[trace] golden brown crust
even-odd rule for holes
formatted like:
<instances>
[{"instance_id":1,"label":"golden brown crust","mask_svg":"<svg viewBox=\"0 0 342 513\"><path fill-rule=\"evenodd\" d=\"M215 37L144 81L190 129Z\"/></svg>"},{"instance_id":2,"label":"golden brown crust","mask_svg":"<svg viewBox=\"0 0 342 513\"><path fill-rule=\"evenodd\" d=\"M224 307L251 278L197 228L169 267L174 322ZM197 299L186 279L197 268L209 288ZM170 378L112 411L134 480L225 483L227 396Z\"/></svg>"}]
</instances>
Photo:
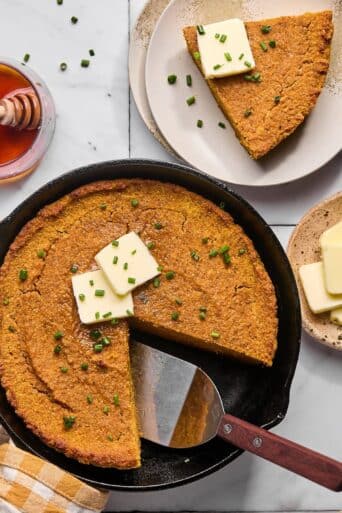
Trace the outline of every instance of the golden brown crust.
<instances>
[{"instance_id":1,"label":"golden brown crust","mask_svg":"<svg viewBox=\"0 0 342 513\"><path fill-rule=\"evenodd\" d=\"M255 160L264 156L292 133L305 119L314 107L324 85L329 66L331 41L333 33L332 14L331 10L294 16L282 17L254 22L245 23L257 67L255 71L261 73L261 83L246 82L243 75L212 80L208 80L208 84L219 106L232 125L241 143ZM198 50L196 27L185 27L184 36L191 56ZM276 40L276 47L263 51L259 42L267 43L271 40ZM262 25L269 25L273 28L269 34L263 34L260 29ZM250 109L253 113L248 117L244 116L245 111ZM201 71L201 61L193 59ZM276 96L281 96L279 104L274 101Z\"/></svg>"},{"instance_id":2,"label":"golden brown crust","mask_svg":"<svg viewBox=\"0 0 342 513\"><path fill-rule=\"evenodd\" d=\"M227 213L203 198L176 185L138 179L99 182L84 186L43 209L21 231L11 246L0 271L0 287L3 295L0 306L1 331L0 336L1 379L10 402L29 427L49 445L84 463L121 468L133 468L140 465L138 432L129 364L127 321L121 321L116 327L104 322L99 329L113 341L101 354L93 354L90 328L80 324L71 288L71 264L77 264L81 273L94 268L94 254L113 239L133 230L139 233L143 240L155 242L154 256L164 268L159 289L150 283L138 288L134 295L136 323L148 331L164 335L174 340L270 366L276 350L277 328L276 300L273 286L251 241ZM229 244L232 263L226 267L221 256L209 258L209 250ZM58 330L64 331L61 354L54 354L54 333ZM76 415L75 425L69 431L63 428L63 415ZM18 278L20 268L28 269L28 279L22 283ZM207 320L199 320L199 309L202 305L207 308ZM117 392L120 398L120 407L113 406L113 396ZM174 280L166 280L166 271L175 270ZM175 311L180 311L179 321L173 321L170 314ZM131 198L139 199L139 208L131 208ZM80 366L84 361L90 365L87 372L81 371ZM36 252L45 249L46 259L38 258ZM215 329L221 333L217 341L210 336ZM191 257L192 250L200 255L198 262ZM91 393L94 402L89 405L85 399ZM107 416L102 410L107 404L111 408ZM162 223L164 229L156 230L156 222ZM60 372L63 365L69 369L67 373ZM182 300L182 306L175 303L176 297ZM203 237L208 237L208 244L202 244ZM9 305L3 305L3 299L9 299Z\"/></svg>"}]
</instances>

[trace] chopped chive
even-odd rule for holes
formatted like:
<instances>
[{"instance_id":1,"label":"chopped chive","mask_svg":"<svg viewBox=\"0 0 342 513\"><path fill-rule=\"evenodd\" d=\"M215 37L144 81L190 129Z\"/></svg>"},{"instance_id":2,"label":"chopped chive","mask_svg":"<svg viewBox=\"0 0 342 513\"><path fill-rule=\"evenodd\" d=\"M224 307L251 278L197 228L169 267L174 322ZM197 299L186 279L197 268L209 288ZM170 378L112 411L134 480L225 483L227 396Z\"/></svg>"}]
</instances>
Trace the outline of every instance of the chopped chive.
<instances>
[{"instance_id":1,"label":"chopped chive","mask_svg":"<svg viewBox=\"0 0 342 513\"><path fill-rule=\"evenodd\" d=\"M190 254L193 260L198 261L200 260L200 257L198 253L194 250L190 252Z\"/></svg>"},{"instance_id":2,"label":"chopped chive","mask_svg":"<svg viewBox=\"0 0 342 513\"><path fill-rule=\"evenodd\" d=\"M174 271L170 271L168 272L167 272L165 276L168 281L169 279L169 281L173 279L174 279L175 275L175 272Z\"/></svg>"},{"instance_id":3,"label":"chopped chive","mask_svg":"<svg viewBox=\"0 0 342 513\"><path fill-rule=\"evenodd\" d=\"M244 53L241 53L239 57L239 61L240 59L241 61L244 56Z\"/></svg>"},{"instance_id":4,"label":"chopped chive","mask_svg":"<svg viewBox=\"0 0 342 513\"><path fill-rule=\"evenodd\" d=\"M73 264L70 268L70 272L74 274L77 273L77 272L79 268L80 267L76 264Z\"/></svg>"},{"instance_id":5,"label":"chopped chive","mask_svg":"<svg viewBox=\"0 0 342 513\"><path fill-rule=\"evenodd\" d=\"M112 240L112 246L114 247L118 247L119 245L119 241L118 240L114 240L113 242Z\"/></svg>"},{"instance_id":6,"label":"chopped chive","mask_svg":"<svg viewBox=\"0 0 342 513\"><path fill-rule=\"evenodd\" d=\"M198 128L202 128L204 124L203 122L204 121L199 119L197 122L197 126Z\"/></svg>"},{"instance_id":7,"label":"chopped chive","mask_svg":"<svg viewBox=\"0 0 342 513\"><path fill-rule=\"evenodd\" d=\"M221 64L215 64L217 65L213 66L213 69L216 70L220 69L222 66Z\"/></svg>"},{"instance_id":8,"label":"chopped chive","mask_svg":"<svg viewBox=\"0 0 342 513\"><path fill-rule=\"evenodd\" d=\"M215 36L216 39L219 39L220 38L220 34L218 33L216 33Z\"/></svg>"},{"instance_id":9,"label":"chopped chive","mask_svg":"<svg viewBox=\"0 0 342 513\"><path fill-rule=\"evenodd\" d=\"M207 312L207 308L202 306L199 308L200 313L201 312L205 312L206 313Z\"/></svg>"},{"instance_id":10,"label":"chopped chive","mask_svg":"<svg viewBox=\"0 0 342 513\"><path fill-rule=\"evenodd\" d=\"M117 393L115 395L114 393L113 399L113 403L115 406L119 406L120 405L119 396Z\"/></svg>"},{"instance_id":11,"label":"chopped chive","mask_svg":"<svg viewBox=\"0 0 342 513\"><path fill-rule=\"evenodd\" d=\"M30 59L30 53L29 55L28 53L24 55L23 60L26 64Z\"/></svg>"},{"instance_id":12,"label":"chopped chive","mask_svg":"<svg viewBox=\"0 0 342 513\"><path fill-rule=\"evenodd\" d=\"M241 248L240 250L239 248L238 254L241 255L242 255L246 253L246 249L245 248Z\"/></svg>"},{"instance_id":13,"label":"chopped chive","mask_svg":"<svg viewBox=\"0 0 342 513\"><path fill-rule=\"evenodd\" d=\"M155 278L153 282L154 289L155 288L159 288L160 286L160 280L159 278Z\"/></svg>"},{"instance_id":14,"label":"chopped chive","mask_svg":"<svg viewBox=\"0 0 342 513\"><path fill-rule=\"evenodd\" d=\"M151 241L152 242L148 242L147 244L147 248L150 250L151 250L155 248L155 243Z\"/></svg>"},{"instance_id":15,"label":"chopped chive","mask_svg":"<svg viewBox=\"0 0 342 513\"><path fill-rule=\"evenodd\" d=\"M179 320L180 314L179 312L174 312L171 314L171 318L174 322L175 321Z\"/></svg>"},{"instance_id":16,"label":"chopped chive","mask_svg":"<svg viewBox=\"0 0 342 513\"><path fill-rule=\"evenodd\" d=\"M95 51L93 49L89 49L89 54L91 57L95 56Z\"/></svg>"},{"instance_id":17,"label":"chopped chive","mask_svg":"<svg viewBox=\"0 0 342 513\"><path fill-rule=\"evenodd\" d=\"M175 84L177 80L177 76L173 74L174 75L169 75L167 79L169 84L172 85L174 85Z\"/></svg>"},{"instance_id":18,"label":"chopped chive","mask_svg":"<svg viewBox=\"0 0 342 513\"><path fill-rule=\"evenodd\" d=\"M104 297L105 295L105 290L101 289L97 289L96 291L95 289L95 296L98 297Z\"/></svg>"},{"instance_id":19,"label":"chopped chive","mask_svg":"<svg viewBox=\"0 0 342 513\"><path fill-rule=\"evenodd\" d=\"M204 25L197 25L197 30L200 35L205 35L205 30L203 26Z\"/></svg>"},{"instance_id":20,"label":"chopped chive","mask_svg":"<svg viewBox=\"0 0 342 513\"><path fill-rule=\"evenodd\" d=\"M264 52L267 52L268 50L267 46L265 42L260 42L260 46Z\"/></svg>"},{"instance_id":21,"label":"chopped chive","mask_svg":"<svg viewBox=\"0 0 342 513\"><path fill-rule=\"evenodd\" d=\"M88 404L92 404L93 402L93 397L90 393L89 395L87 395L86 399Z\"/></svg>"},{"instance_id":22,"label":"chopped chive","mask_svg":"<svg viewBox=\"0 0 342 513\"><path fill-rule=\"evenodd\" d=\"M102 352L103 348L103 345L101 344L95 344L93 347L93 349L95 353L99 353Z\"/></svg>"},{"instance_id":23,"label":"chopped chive","mask_svg":"<svg viewBox=\"0 0 342 513\"><path fill-rule=\"evenodd\" d=\"M92 340L96 340L95 341L99 339L100 337L101 339L101 332L99 330L95 329L90 331L90 338L91 336Z\"/></svg>"},{"instance_id":24,"label":"chopped chive","mask_svg":"<svg viewBox=\"0 0 342 513\"><path fill-rule=\"evenodd\" d=\"M201 55L200 52L197 51L193 53L193 56L195 60L199 61L201 59Z\"/></svg>"},{"instance_id":25,"label":"chopped chive","mask_svg":"<svg viewBox=\"0 0 342 513\"><path fill-rule=\"evenodd\" d=\"M157 230L161 230L163 227L163 225L159 222L158 222L154 224L154 228Z\"/></svg>"},{"instance_id":26,"label":"chopped chive","mask_svg":"<svg viewBox=\"0 0 342 513\"><path fill-rule=\"evenodd\" d=\"M8 306L9 304L9 299L8 298L4 298L3 300L3 304L4 306Z\"/></svg>"},{"instance_id":27,"label":"chopped chive","mask_svg":"<svg viewBox=\"0 0 342 513\"><path fill-rule=\"evenodd\" d=\"M89 282L90 286L92 286L93 288L94 284L94 280L90 280Z\"/></svg>"},{"instance_id":28,"label":"chopped chive","mask_svg":"<svg viewBox=\"0 0 342 513\"><path fill-rule=\"evenodd\" d=\"M274 98L274 102L275 104L279 104L281 99L281 96L275 96Z\"/></svg>"},{"instance_id":29,"label":"chopped chive","mask_svg":"<svg viewBox=\"0 0 342 513\"><path fill-rule=\"evenodd\" d=\"M102 210L106 210L107 208L107 204L104 203L100 205L100 209Z\"/></svg>"},{"instance_id":30,"label":"chopped chive","mask_svg":"<svg viewBox=\"0 0 342 513\"><path fill-rule=\"evenodd\" d=\"M252 76L252 81L256 82L260 82L261 80L261 75L258 71L256 74L255 72Z\"/></svg>"},{"instance_id":31,"label":"chopped chive","mask_svg":"<svg viewBox=\"0 0 342 513\"><path fill-rule=\"evenodd\" d=\"M135 284L136 283L136 279L131 277L128 278L128 283L131 284Z\"/></svg>"},{"instance_id":32,"label":"chopped chive","mask_svg":"<svg viewBox=\"0 0 342 513\"><path fill-rule=\"evenodd\" d=\"M81 62L81 67L85 68L89 67L90 63L90 61L86 59L82 59Z\"/></svg>"},{"instance_id":33,"label":"chopped chive","mask_svg":"<svg viewBox=\"0 0 342 513\"><path fill-rule=\"evenodd\" d=\"M222 34L219 40L221 43L225 43L227 39L227 35L226 34Z\"/></svg>"},{"instance_id":34,"label":"chopped chive","mask_svg":"<svg viewBox=\"0 0 342 513\"><path fill-rule=\"evenodd\" d=\"M224 253L223 258L225 264L227 265L231 263L231 258L229 254L230 253Z\"/></svg>"},{"instance_id":35,"label":"chopped chive","mask_svg":"<svg viewBox=\"0 0 342 513\"><path fill-rule=\"evenodd\" d=\"M176 298L175 301L176 304L180 306L184 303L178 298Z\"/></svg>"},{"instance_id":36,"label":"chopped chive","mask_svg":"<svg viewBox=\"0 0 342 513\"><path fill-rule=\"evenodd\" d=\"M252 64L248 61L244 61L244 65L249 68L253 67L252 66Z\"/></svg>"},{"instance_id":37,"label":"chopped chive","mask_svg":"<svg viewBox=\"0 0 342 513\"><path fill-rule=\"evenodd\" d=\"M68 372L68 368L66 367L62 367L61 366L60 371L65 374Z\"/></svg>"},{"instance_id":38,"label":"chopped chive","mask_svg":"<svg viewBox=\"0 0 342 513\"><path fill-rule=\"evenodd\" d=\"M66 71L68 66L67 67L67 63L65 62L61 62L63 63L60 63L59 67L62 72Z\"/></svg>"},{"instance_id":39,"label":"chopped chive","mask_svg":"<svg viewBox=\"0 0 342 513\"><path fill-rule=\"evenodd\" d=\"M74 16L71 17L71 22L72 24L76 24L78 22L78 18Z\"/></svg>"},{"instance_id":40,"label":"chopped chive","mask_svg":"<svg viewBox=\"0 0 342 513\"><path fill-rule=\"evenodd\" d=\"M219 253L218 250L213 249L213 250L210 251L209 256L211 258L218 256Z\"/></svg>"},{"instance_id":41,"label":"chopped chive","mask_svg":"<svg viewBox=\"0 0 342 513\"><path fill-rule=\"evenodd\" d=\"M189 106L193 105L194 103L195 105L196 100L195 96L193 96L189 98L186 101L186 102L188 105Z\"/></svg>"},{"instance_id":42,"label":"chopped chive","mask_svg":"<svg viewBox=\"0 0 342 513\"><path fill-rule=\"evenodd\" d=\"M45 259L47 254L45 250L41 249L42 250L38 250L37 253L37 257L41 259Z\"/></svg>"},{"instance_id":43,"label":"chopped chive","mask_svg":"<svg viewBox=\"0 0 342 513\"><path fill-rule=\"evenodd\" d=\"M111 320L111 324L113 325L117 325L119 322L120 321L116 318L114 318Z\"/></svg>"},{"instance_id":44,"label":"chopped chive","mask_svg":"<svg viewBox=\"0 0 342 513\"><path fill-rule=\"evenodd\" d=\"M60 346L59 344L55 346L54 349L54 353L56 354L60 354L62 350L61 344Z\"/></svg>"},{"instance_id":45,"label":"chopped chive","mask_svg":"<svg viewBox=\"0 0 342 513\"><path fill-rule=\"evenodd\" d=\"M111 442L115 441L114 440L113 436L111 435L107 435L107 440Z\"/></svg>"},{"instance_id":46,"label":"chopped chive","mask_svg":"<svg viewBox=\"0 0 342 513\"><path fill-rule=\"evenodd\" d=\"M225 123L221 122L219 122L218 125L220 128L225 129L226 129L226 127Z\"/></svg>"},{"instance_id":47,"label":"chopped chive","mask_svg":"<svg viewBox=\"0 0 342 513\"><path fill-rule=\"evenodd\" d=\"M102 346L106 347L110 345L111 342L109 338L105 336L100 340L100 342L98 343L102 344Z\"/></svg>"},{"instance_id":48,"label":"chopped chive","mask_svg":"<svg viewBox=\"0 0 342 513\"><path fill-rule=\"evenodd\" d=\"M222 254L223 254L229 251L229 249L230 249L228 245L226 245L222 246L219 250L219 253Z\"/></svg>"},{"instance_id":49,"label":"chopped chive","mask_svg":"<svg viewBox=\"0 0 342 513\"><path fill-rule=\"evenodd\" d=\"M269 45L271 48L275 48L276 46L276 41L274 40L270 40L269 43Z\"/></svg>"},{"instance_id":50,"label":"chopped chive","mask_svg":"<svg viewBox=\"0 0 342 513\"><path fill-rule=\"evenodd\" d=\"M271 26L267 25L263 25L261 28L261 32L264 34L266 34L270 32L271 30Z\"/></svg>"},{"instance_id":51,"label":"chopped chive","mask_svg":"<svg viewBox=\"0 0 342 513\"><path fill-rule=\"evenodd\" d=\"M160 266L157 267L157 271L160 272L164 271L163 270L163 266L158 265Z\"/></svg>"},{"instance_id":52,"label":"chopped chive","mask_svg":"<svg viewBox=\"0 0 342 513\"><path fill-rule=\"evenodd\" d=\"M85 294L79 294L79 300L82 302L84 302L86 298Z\"/></svg>"},{"instance_id":53,"label":"chopped chive","mask_svg":"<svg viewBox=\"0 0 342 513\"><path fill-rule=\"evenodd\" d=\"M124 263L123 268L125 270L129 269L128 268L128 263L126 263L128 262Z\"/></svg>"},{"instance_id":54,"label":"chopped chive","mask_svg":"<svg viewBox=\"0 0 342 513\"><path fill-rule=\"evenodd\" d=\"M100 319L100 312L96 312L95 315L95 319L98 320Z\"/></svg>"},{"instance_id":55,"label":"chopped chive","mask_svg":"<svg viewBox=\"0 0 342 513\"><path fill-rule=\"evenodd\" d=\"M104 414L108 415L110 410L109 406L104 406L103 411Z\"/></svg>"},{"instance_id":56,"label":"chopped chive","mask_svg":"<svg viewBox=\"0 0 342 513\"><path fill-rule=\"evenodd\" d=\"M211 333L211 337L215 339L218 339L220 337L220 333L216 331L212 331Z\"/></svg>"},{"instance_id":57,"label":"chopped chive","mask_svg":"<svg viewBox=\"0 0 342 513\"><path fill-rule=\"evenodd\" d=\"M63 419L63 421L65 429L71 429L73 426L76 420L76 417L74 416L64 416Z\"/></svg>"},{"instance_id":58,"label":"chopped chive","mask_svg":"<svg viewBox=\"0 0 342 513\"><path fill-rule=\"evenodd\" d=\"M113 263L115 266L118 262L118 256L115 256L113 259Z\"/></svg>"},{"instance_id":59,"label":"chopped chive","mask_svg":"<svg viewBox=\"0 0 342 513\"><path fill-rule=\"evenodd\" d=\"M228 52L227 52L224 54L226 59L228 62L232 61L232 58L230 53Z\"/></svg>"},{"instance_id":60,"label":"chopped chive","mask_svg":"<svg viewBox=\"0 0 342 513\"><path fill-rule=\"evenodd\" d=\"M188 87L192 87L192 77L191 75L187 75L186 78L186 82Z\"/></svg>"},{"instance_id":61,"label":"chopped chive","mask_svg":"<svg viewBox=\"0 0 342 513\"><path fill-rule=\"evenodd\" d=\"M53 336L56 341L60 340L62 339L64 335L63 332L62 332L59 330L55 332Z\"/></svg>"},{"instance_id":62,"label":"chopped chive","mask_svg":"<svg viewBox=\"0 0 342 513\"><path fill-rule=\"evenodd\" d=\"M137 251L135 248L131 253L131 255L135 255L137 252Z\"/></svg>"},{"instance_id":63,"label":"chopped chive","mask_svg":"<svg viewBox=\"0 0 342 513\"><path fill-rule=\"evenodd\" d=\"M108 312L102 315L104 316L101 316L105 319L110 318L108 317L112 317L112 312Z\"/></svg>"},{"instance_id":64,"label":"chopped chive","mask_svg":"<svg viewBox=\"0 0 342 513\"><path fill-rule=\"evenodd\" d=\"M202 244L204 244L204 245L208 244L209 240L209 238L207 237L203 238L202 239Z\"/></svg>"},{"instance_id":65,"label":"chopped chive","mask_svg":"<svg viewBox=\"0 0 342 513\"><path fill-rule=\"evenodd\" d=\"M133 316L133 312L131 310L127 309L126 312L127 316L132 317Z\"/></svg>"},{"instance_id":66,"label":"chopped chive","mask_svg":"<svg viewBox=\"0 0 342 513\"><path fill-rule=\"evenodd\" d=\"M16 331L15 326L14 328L11 324L8 328L8 331L12 333L15 333Z\"/></svg>"},{"instance_id":67,"label":"chopped chive","mask_svg":"<svg viewBox=\"0 0 342 513\"><path fill-rule=\"evenodd\" d=\"M246 109L244 113L244 117L247 118L251 116L252 112L252 110L250 109Z\"/></svg>"},{"instance_id":68,"label":"chopped chive","mask_svg":"<svg viewBox=\"0 0 342 513\"><path fill-rule=\"evenodd\" d=\"M80 370L87 371L89 367L88 363L82 363L80 367L82 369Z\"/></svg>"},{"instance_id":69,"label":"chopped chive","mask_svg":"<svg viewBox=\"0 0 342 513\"><path fill-rule=\"evenodd\" d=\"M246 74L245 76L244 74L244 79L247 81L252 81L252 75Z\"/></svg>"},{"instance_id":70,"label":"chopped chive","mask_svg":"<svg viewBox=\"0 0 342 513\"><path fill-rule=\"evenodd\" d=\"M20 281L26 281L28 277L28 270L26 269L21 269L19 272L19 277Z\"/></svg>"},{"instance_id":71,"label":"chopped chive","mask_svg":"<svg viewBox=\"0 0 342 513\"><path fill-rule=\"evenodd\" d=\"M140 202L136 199L132 199L131 202L131 206L134 208L138 207L139 203Z\"/></svg>"},{"instance_id":72,"label":"chopped chive","mask_svg":"<svg viewBox=\"0 0 342 513\"><path fill-rule=\"evenodd\" d=\"M63 4L63 0L57 0L57 5L62 5Z\"/></svg>"},{"instance_id":73,"label":"chopped chive","mask_svg":"<svg viewBox=\"0 0 342 513\"><path fill-rule=\"evenodd\" d=\"M202 320L206 320L206 313L204 312L200 312L199 315L199 319Z\"/></svg>"},{"instance_id":74,"label":"chopped chive","mask_svg":"<svg viewBox=\"0 0 342 513\"><path fill-rule=\"evenodd\" d=\"M220 202L219 207L220 209L225 210L226 206L225 202L221 201L223 202Z\"/></svg>"}]
</instances>

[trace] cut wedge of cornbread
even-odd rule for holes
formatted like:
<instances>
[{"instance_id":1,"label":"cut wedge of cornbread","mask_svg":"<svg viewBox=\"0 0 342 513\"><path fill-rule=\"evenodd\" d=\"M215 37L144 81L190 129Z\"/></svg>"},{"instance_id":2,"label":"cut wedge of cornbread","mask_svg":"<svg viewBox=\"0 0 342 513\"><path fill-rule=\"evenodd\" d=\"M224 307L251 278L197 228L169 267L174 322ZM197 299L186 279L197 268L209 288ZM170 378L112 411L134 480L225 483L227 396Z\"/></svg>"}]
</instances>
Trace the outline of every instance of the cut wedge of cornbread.
<instances>
[{"instance_id":1,"label":"cut wedge of cornbread","mask_svg":"<svg viewBox=\"0 0 342 513\"><path fill-rule=\"evenodd\" d=\"M290 135L302 123L312 110L323 87L329 66L330 48L333 31L332 14L331 10L313 13L308 13L298 16L290 16L245 23L256 64L256 69L247 74L208 80L208 84L218 104L233 127L238 138L253 159L258 159L264 156ZM188 49L198 67L202 71L198 50L197 27L186 27L183 32Z\"/></svg>"}]
</instances>

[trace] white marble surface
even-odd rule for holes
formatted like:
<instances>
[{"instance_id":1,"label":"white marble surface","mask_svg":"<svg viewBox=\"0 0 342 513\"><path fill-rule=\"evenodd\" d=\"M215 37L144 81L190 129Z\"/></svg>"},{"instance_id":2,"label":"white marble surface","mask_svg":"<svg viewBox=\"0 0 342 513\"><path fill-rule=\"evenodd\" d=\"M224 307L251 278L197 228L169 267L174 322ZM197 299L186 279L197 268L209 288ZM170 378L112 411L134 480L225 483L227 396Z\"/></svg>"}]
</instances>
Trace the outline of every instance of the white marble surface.
<instances>
[{"instance_id":1,"label":"white marble surface","mask_svg":"<svg viewBox=\"0 0 342 513\"><path fill-rule=\"evenodd\" d=\"M26 197L49 180L73 168L96 161L130 157L146 157L167 160L172 160L146 130L129 98L127 70L128 36L129 30L143 5L145 0L64 0L64 6L57 6L56 0L0 0L1 23L0 40L0 53L5 56L21 59L26 52L31 54L30 64L47 82L55 99L58 116L56 134L48 154L41 166L32 176L16 184L0 187L0 220ZM178 489L156 493L111 493L108 511L214 510L241 511L337 510L342 508L342 498L272 465L245 454L228 467L201 481ZM292 390L290 406L286 420L274 431L335 457L342 458L342 382L341 373L342 355L318 345L304 335L299 362ZM308 207L342 188L342 153L322 170L304 180L281 187L256 191L248 188L236 189L257 208L273 227L281 242L286 245L292 227ZM94 48L96 54L87 70L79 67L80 60L87 57L89 48ZM64 73L59 72L59 64L65 60L70 68ZM78 25L71 25L69 20L73 14L79 18Z\"/></svg>"}]
</instances>

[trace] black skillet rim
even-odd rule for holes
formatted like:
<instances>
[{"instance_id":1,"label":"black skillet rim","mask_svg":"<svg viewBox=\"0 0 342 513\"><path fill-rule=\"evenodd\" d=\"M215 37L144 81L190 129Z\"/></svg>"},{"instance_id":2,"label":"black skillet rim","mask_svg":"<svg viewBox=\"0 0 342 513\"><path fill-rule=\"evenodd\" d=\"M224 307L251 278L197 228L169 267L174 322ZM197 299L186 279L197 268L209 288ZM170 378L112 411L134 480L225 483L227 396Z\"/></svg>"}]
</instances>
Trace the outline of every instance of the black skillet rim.
<instances>
[{"instance_id":1,"label":"black skillet rim","mask_svg":"<svg viewBox=\"0 0 342 513\"><path fill-rule=\"evenodd\" d=\"M279 411L271 421L261 424L264 429L269 429L279 424L284 418L288 409L290 389L293 379L299 355L301 335L301 321L300 306L297 288L293 273L285 252L279 241L267 223L254 208L243 198L230 188L228 184L199 171L184 165L148 159L122 159L96 163L81 167L65 173L44 185L27 198L6 217L0 223L0 239L7 234L6 228L13 230L6 243L6 253L10 245L24 224L31 219L43 207L75 189L83 185L96 181L124 178L125 167L137 168L141 166L162 167L174 172L193 176L198 180L209 183L227 194L232 196L256 217L258 217L263 227L270 237L282 259L291 283L291 293L296 300L295 319L297 350L289 368L287 378L283 390L282 403L279 407ZM237 449L231 454L212 466L191 476L167 483L142 486L115 485L98 481L73 472L76 477L91 485L99 488L111 490L135 492L164 490L191 483L207 476L223 468L243 453L241 449ZM22 436L18 435L0 411L0 422L15 441L18 446L40 457L44 457L39 451L34 449ZM65 190L52 193L52 197L48 200L40 198L44 193L48 193L66 182L67 184ZM18 226L10 226L23 211L31 212L18 222ZM112 177L101 177L109 167L113 173ZM98 173L99 177L93 177L89 180L86 176L91 172ZM158 176L157 180L170 182L170 179L165 180ZM115 170L119 170L118 176L115 176ZM8 403L8 408L13 411L12 407ZM180 184L186 188L190 186ZM29 429L23 424L25 430Z\"/></svg>"}]
</instances>

